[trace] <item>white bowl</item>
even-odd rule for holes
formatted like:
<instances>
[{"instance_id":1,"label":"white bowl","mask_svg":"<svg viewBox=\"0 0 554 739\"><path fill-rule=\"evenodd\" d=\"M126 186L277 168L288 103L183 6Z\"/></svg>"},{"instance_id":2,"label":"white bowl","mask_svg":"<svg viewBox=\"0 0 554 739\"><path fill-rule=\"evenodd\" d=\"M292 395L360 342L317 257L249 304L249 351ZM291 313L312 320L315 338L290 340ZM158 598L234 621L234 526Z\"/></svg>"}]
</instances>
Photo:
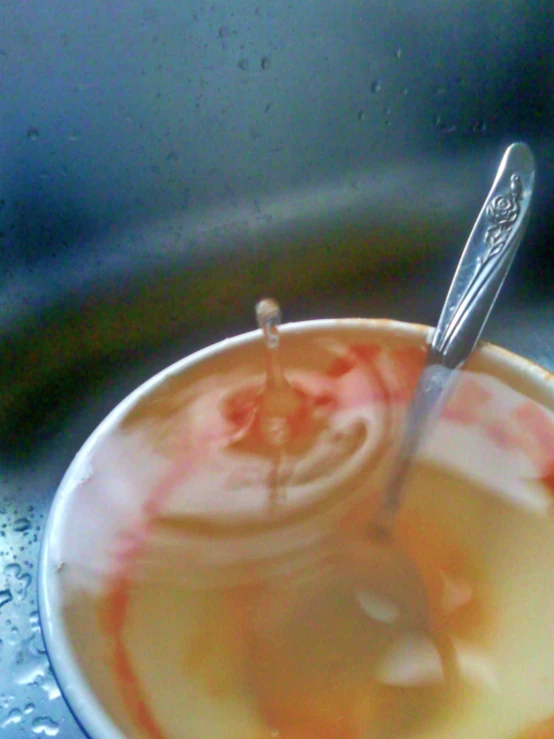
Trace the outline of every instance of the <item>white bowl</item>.
<instances>
[{"instance_id":1,"label":"white bowl","mask_svg":"<svg viewBox=\"0 0 554 739\"><path fill-rule=\"evenodd\" d=\"M114 565L114 542L125 526L137 516L144 501L139 489L158 474L154 457L151 466L134 455L124 436L114 459L104 456L100 467L97 460L103 441L115 433L139 404L153 397L165 383L195 372L223 353L229 355L233 368L241 351L258 351L261 333L257 331L213 345L180 361L149 380L118 405L87 440L63 478L52 507L43 540L39 573L39 607L46 648L61 689L79 723L93 739L130 739L141 735L125 706L106 660L104 638L90 607L87 590L102 590L105 576ZM443 418L422 453L437 463L447 465L489 487L538 512L547 511L551 499L534 484L554 460L538 436L534 439L532 429L527 429L527 442L515 452L483 432L485 420L470 415L466 418ZM550 373L524 359L490 345L482 345L467 365L472 380L485 387L499 428L512 416L515 407L529 402L551 424L554 410L554 384ZM330 337L347 343L353 340L377 342L385 347L423 347L429 328L385 320L346 319L305 322L282 327L283 344L299 342L305 336ZM125 468L127 477L113 489L108 485L111 466ZM65 607L70 600L78 605L71 611L71 625Z\"/></svg>"}]
</instances>

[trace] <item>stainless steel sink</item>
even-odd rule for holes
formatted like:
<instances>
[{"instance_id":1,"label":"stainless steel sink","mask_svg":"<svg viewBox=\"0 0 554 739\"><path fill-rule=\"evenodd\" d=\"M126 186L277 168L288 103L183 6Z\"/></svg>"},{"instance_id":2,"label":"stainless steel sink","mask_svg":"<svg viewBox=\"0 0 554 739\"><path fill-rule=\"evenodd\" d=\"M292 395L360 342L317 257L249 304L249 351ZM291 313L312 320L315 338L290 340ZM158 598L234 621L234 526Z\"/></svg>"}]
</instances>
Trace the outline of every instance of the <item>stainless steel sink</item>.
<instances>
[{"instance_id":1,"label":"stainless steel sink","mask_svg":"<svg viewBox=\"0 0 554 739\"><path fill-rule=\"evenodd\" d=\"M59 693L45 655L36 614L35 571L42 526L60 477L83 441L108 411L136 385L173 360L219 338L254 327L253 302L267 293L280 299L287 319L346 315L387 316L431 324L436 319L449 276L488 188L505 144L522 138L533 146L539 165L538 194L528 235L485 337L554 369L553 211L554 179L554 7L539 0L482 4L471 0L410 2L366 0L277 3L243 0L150 3L65 0L35 3L6 0L0 4L0 379L0 725L3 737L37 736L83 737Z\"/></svg>"}]
</instances>

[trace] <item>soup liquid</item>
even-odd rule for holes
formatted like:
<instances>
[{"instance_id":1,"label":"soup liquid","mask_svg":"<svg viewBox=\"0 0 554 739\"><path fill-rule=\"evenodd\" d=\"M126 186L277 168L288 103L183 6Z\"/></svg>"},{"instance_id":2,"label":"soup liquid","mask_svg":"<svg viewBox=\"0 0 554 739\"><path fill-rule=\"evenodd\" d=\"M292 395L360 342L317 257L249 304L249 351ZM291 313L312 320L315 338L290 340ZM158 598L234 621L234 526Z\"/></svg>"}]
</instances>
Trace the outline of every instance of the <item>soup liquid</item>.
<instances>
[{"instance_id":1,"label":"soup liquid","mask_svg":"<svg viewBox=\"0 0 554 739\"><path fill-rule=\"evenodd\" d=\"M159 731L150 731L143 720L144 736L228 739L368 739L372 737L485 738L515 737L523 727L549 715L554 707L554 645L551 632L554 609L554 540L551 521L526 514L456 478L429 467L419 467L414 476L405 519L418 523L422 556L432 559L431 571L443 578L442 598L447 602L448 623L444 626L456 647L462 675L449 683L431 646L416 635L389 633L387 624L377 624L366 615L350 583L343 583L327 561L311 571L283 575L261 585L195 588L138 579L111 597L102 605L102 618L113 630L124 608L126 621L116 636L125 646L128 664L118 658L113 663L121 685L131 686L128 697L136 707L143 698Z\"/></svg>"},{"instance_id":2,"label":"soup liquid","mask_svg":"<svg viewBox=\"0 0 554 739\"><path fill-rule=\"evenodd\" d=\"M227 386L214 359L220 426L203 437L188 417L194 473L175 484L174 494L149 503L142 539L127 552L95 603L116 685L142 738L151 739L383 739L396 737L512 739L554 713L554 535L551 517L514 506L510 500L437 467L420 464L412 474L398 524L398 538L418 568L429 596L434 636L396 625L394 607L365 589L364 580L368 542L367 530L384 476L379 466L393 418L391 406L408 400L424 357L423 350L401 350L384 386L370 367L380 347L364 345L329 364L323 376L290 375L281 399L288 411L267 429L256 409L271 407L260 383ZM173 425L184 407L204 398L198 388L185 397L177 379L129 417L124 433L147 429L151 447L172 455L182 442ZM210 419L209 402L194 417ZM246 378L257 376L246 355ZM361 467L351 462L362 451L367 457ZM535 736L554 736L544 725ZM202 455L211 443L211 457Z\"/></svg>"}]
</instances>

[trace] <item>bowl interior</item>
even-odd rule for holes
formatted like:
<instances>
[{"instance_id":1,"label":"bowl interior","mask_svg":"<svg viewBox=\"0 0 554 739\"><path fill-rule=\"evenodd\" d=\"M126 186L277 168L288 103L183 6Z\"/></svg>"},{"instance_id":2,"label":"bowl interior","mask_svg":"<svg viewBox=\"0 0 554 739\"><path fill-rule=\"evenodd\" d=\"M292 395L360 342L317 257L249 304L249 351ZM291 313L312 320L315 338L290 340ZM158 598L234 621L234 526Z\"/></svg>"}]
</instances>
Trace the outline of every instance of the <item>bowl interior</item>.
<instances>
[{"instance_id":1,"label":"bowl interior","mask_svg":"<svg viewBox=\"0 0 554 739\"><path fill-rule=\"evenodd\" d=\"M129 523L136 520L145 502L142 492L159 472L156 460L139 460L141 447L133 446L133 426L128 422L157 402L171 383L192 383L223 358L231 369L252 356L264 369L259 332L253 332L211 346L174 364L141 386L116 407L89 438L69 468L58 491L48 521L40 563L40 612L48 653L63 692L79 721L93 739L119 739L142 735L121 694L110 664L105 635L100 627L94 598L107 584L114 561L115 542ZM546 476L554 457L544 443L544 429L554 434L554 384L548 372L519 357L486 344L472 356L449 407L420 454L430 463L446 467L539 513L549 509L550 497L535 482ZM338 344L342 349L354 345L372 345L384 352L402 352L407 349L423 352L428 331L426 327L385 320L344 319L289 324L281 330L285 362L307 363L303 347L307 338ZM513 423L521 423L526 442L518 446L517 455L500 434L491 433ZM479 407L479 393L487 393L487 411L483 414ZM107 442L117 437L122 444L114 450ZM522 416L521 408L533 409L534 415ZM114 470L125 473L115 485ZM164 629L164 619L160 616L160 629Z\"/></svg>"}]
</instances>

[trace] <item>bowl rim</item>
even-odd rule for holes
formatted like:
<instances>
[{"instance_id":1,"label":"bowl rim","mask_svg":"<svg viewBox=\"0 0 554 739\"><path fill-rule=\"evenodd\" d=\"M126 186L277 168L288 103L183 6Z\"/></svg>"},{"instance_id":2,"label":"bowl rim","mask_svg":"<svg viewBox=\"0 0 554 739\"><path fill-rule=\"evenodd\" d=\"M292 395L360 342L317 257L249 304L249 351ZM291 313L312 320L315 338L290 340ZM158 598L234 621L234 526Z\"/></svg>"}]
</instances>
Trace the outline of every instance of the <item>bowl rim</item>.
<instances>
[{"instance_id":1,"label":"bowl rim","mask_svg":"<svg viewBox=\"0 0 554 739\"><path fill-rule=\"evenodd\" d=\"M64 513L76 488L75 482L80 466L98 440L123 418L136 403L168 379L219 353L259 340L262 332L258 329L227 338L196 351L176 361L144 382L118 403L91 433L72 460L59 485L50 509L41 542L38 567L38 608L41 627L48 657L61 692L78 725L92 739L131 739L114 722L95 694L79 664L65 627L58 573L61 563L55 561L54 544L63 533ZM429 326L383 318L327 318L286 323L279 330L285 335L295 335L307 332L322 332L339 329L386 334L409 340L427 340L433 329ZM554 408L554 374L532 361L506 349L487 342L481 342L475 352L486 366L525 377L527 383L545 388L551 383L552 404Z\"/></svg>"}]
</instances>

